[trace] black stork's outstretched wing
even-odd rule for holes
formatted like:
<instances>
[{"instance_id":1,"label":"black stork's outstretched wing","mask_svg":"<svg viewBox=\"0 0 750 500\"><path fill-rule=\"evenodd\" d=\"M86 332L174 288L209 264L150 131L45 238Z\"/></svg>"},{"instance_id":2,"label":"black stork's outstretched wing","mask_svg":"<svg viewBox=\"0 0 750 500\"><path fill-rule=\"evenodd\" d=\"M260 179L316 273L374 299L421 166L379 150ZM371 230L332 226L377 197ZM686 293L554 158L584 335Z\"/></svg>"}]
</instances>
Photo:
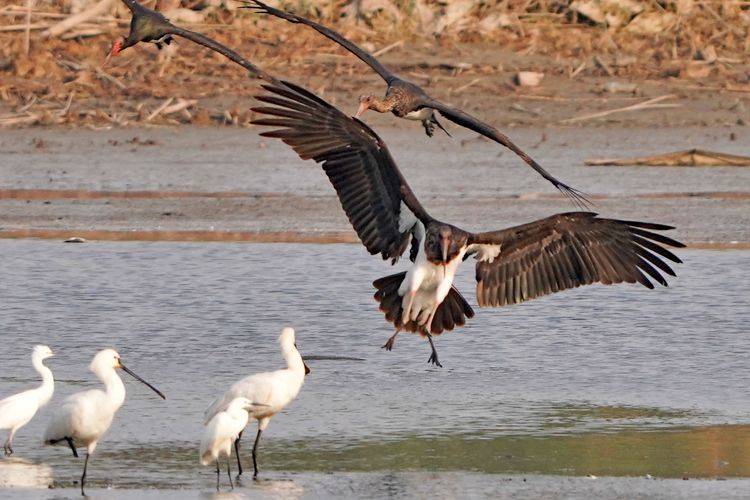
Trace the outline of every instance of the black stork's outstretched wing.
<instances>
[{"instance_id":1,"label":"black stork's outstretched wing","mask_svg":"<svg viewBox=\"0 0 750 500\"><path fill-rule=\"evenodd\" d=\"M405 81L389 70L372 55L335 31L309 19L271 7L258 0L247 0L245 8L278 17L292 23L309 26L331 40L339 44L368 65L385 80L389 87L395 87L399 86L409 92L409 103L414 106L413 112L423 108L431 108L438 111L449 120L484 136L511 150L533 169L581 209L591 205L584 193L560 181L554 177L497 129L459 109L447 105L431 97L420 87L410 82ZM410 93L409 89L418 89Z\"/></svg>"},{"instance_id":2,"label":"black stork's outstretched wing","mask_svg":"<svg viewBox=\"0 0 750 500\"><path fill-rule=\"evenodd\" d=\"M115 55L119 52L140 42L156 42L163 40L168 44L172 35L182 37L219 53L246 69L254 76L267 81L276 82L277 80L269 74L232 49L202 34L176 26L160 13L143 6L135 0L122 0L132 14L129 34L123 40L114 46L111 54Z\"/></svg>"},{"instance_id":3,"label":"black stork's outstretched wing","mask_svg":"<svg viewBox=\"0 0 750 500\"><path fill-rule=\"evenodd\" d=\"M572 201L576 205L581 208L585 208L591 204L584 193L558 180L520 148L516 145L504 134L494 127L457 108L452 107L431 97L425 106L439 111L442 116L459 125L482 135L504 146L512 151L541 176Z\"/></svg>"},{"instance_id":4,"label":"black stork's outstretched wing","mask_svg":"<svg viewBox=\"0 0 750 500\"><path fill-rule=\"evenodd\" d=\"M262 136L279 138L294 149L302 159L312 159L321 164L337 193L345 212L363 244L371 254L380 253L384 259L390 259L394 262L402 255L412 236L422 238L424 224L431 219L419 202L394 162L386 146L368 126L358 120L351 118L305 89L288 82L261 85L271 94L257 95L256 99L273 106L255 107L253 111L273 117L254 120L254 124L279 127L279 129L261 133Z\"/></svg>"},{"instance_id":5,"label":"black stork's outstretched wing","mask_svg":"<svg viewBox=\"0 0 750 500\"><path fill-rule=\"evenodd\" d=\"M394 73L389 70L372 55L335 31L306 18L277 9L257 0L245 0L246 5L242 7L258 12L275 16L294 24L302 24L312 28L328 38L339 44L368 65L389 84L398 78Z\"/></svg>"},{"instance_id":6,"label":"black stork's outstretched wing","mask_svg":"<svg viewBox=\"0 0 750 500\"><path fill-rule=\"evenodd\" d=\"M556 215L526 224L498 231L475 234L470 237L469 253L476 253L477 300L481 307L495 307L518 303L541 296L576 287L596 283L611 284L624 282L639 283L649 288L655 287L645 274L662 285L668 285L661 273L676 276L664 259L681 264L680 259L664 246L685 247L683 243L654 232L674 228L659 224L598 218L595 213L575 212Z\"/></svg>"}]
</instances>

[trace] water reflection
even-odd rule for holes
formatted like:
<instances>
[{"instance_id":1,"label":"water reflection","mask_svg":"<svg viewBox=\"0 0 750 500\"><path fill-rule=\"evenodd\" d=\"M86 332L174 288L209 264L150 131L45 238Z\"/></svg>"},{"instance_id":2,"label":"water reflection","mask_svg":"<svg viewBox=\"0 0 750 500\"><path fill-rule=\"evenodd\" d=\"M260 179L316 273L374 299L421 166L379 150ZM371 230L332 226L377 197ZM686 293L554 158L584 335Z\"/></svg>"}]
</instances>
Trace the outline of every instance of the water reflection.
<instances>
[{"instance_id":1,"label":"water reflection","mask_svg":"<svg viewBox=\"0 0 750 500\"><path fill-rule=\"evenodd\" d=\"M37 464L21 458L15 457L7 457L4 459L0 459L0 488L48 488L52 483L52 467L44 464Z\"/></svg>"}]
</instances>

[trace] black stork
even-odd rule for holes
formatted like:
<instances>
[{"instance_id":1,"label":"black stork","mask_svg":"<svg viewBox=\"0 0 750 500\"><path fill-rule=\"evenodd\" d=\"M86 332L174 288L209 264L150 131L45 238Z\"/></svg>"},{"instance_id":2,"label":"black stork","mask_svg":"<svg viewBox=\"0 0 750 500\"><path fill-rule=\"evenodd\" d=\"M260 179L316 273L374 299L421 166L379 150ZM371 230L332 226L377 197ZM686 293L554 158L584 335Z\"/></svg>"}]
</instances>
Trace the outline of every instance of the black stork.
<instances>
[{"instance_id":1,"label":"black stork","mask_svg":"<svg viewBox=\"0 0 750 500\"><path fill-rule=\"evenodd\" d=\"M309 26L331 40L339 44L368 65L385 80L387 86L385 97L381 99L372 95L364 95L360 97L358 110L355 116L359 118L366 110L370 109L382 113L390 112L400 118L421 121L428 136L432 136L435 126L445 130L435 117L435 111L454 123L478 133L510 149L527 164L577 205L582 208L588 205L588 201L583 193L560 181L554 177L499 130L459 109L448 105L430 96L426 91L416 84L403 79L388 69L374 56L333 30L304 17L277 9L257 0L250 0L244 8L281 18L291 23Z\"/></svg>"},{"instance_id":2,"label":"black stork","mask_svg":"<svg viewBox=\"0 0 750 500\"><path fill-rule=\"evenodd\" d=\"M114 41L108 57L118 55L121 51L133 46L140 42L149 42L154 43L160 48L165 44L171 44L173 36L179 36L206 47L219 53L248 70L252 76L265 80L275 82L275 78L233 50L214 40L199 33L179 27L173 24L163 15L140 4L135 0L122 0L132 13L129 34L120 40Z\"/></svg>"},{"instance_id":3,"label":"black stork","mask_svg":"<svg viewBox=\"0 0 750 500\"><path fill-rule=\"evenodd\" d=\"M526 224L497 231L474 233L431 217L412 191L380 137L360 120L350 117L307 90L288 82L260 84L267 92L255 97L265 104L252 110L266 116L253 122L258 125L277 127L260 135L280 139L293 148L300 157L320 163L336 191L345 213L369 253L396 262L410 244L411 267L406 271L375 280L375 296L386 319L397 329L383 347L390 350L399 331L416 332L429 339L432 350L429 362L441 366L431 337L462 325L474 315L472 308L452 284L460 263L471 255L476 259L477 299L480 307L501 307L587 284L639 283L648 288L654 288L650 278L664 286L668 284L662 274L676 275L665 261L682 262L664 246L683 247L682 243L655 232L674 228L660 224L600 218L593 212L561 213Z\"/></svg>"}]
</instances>

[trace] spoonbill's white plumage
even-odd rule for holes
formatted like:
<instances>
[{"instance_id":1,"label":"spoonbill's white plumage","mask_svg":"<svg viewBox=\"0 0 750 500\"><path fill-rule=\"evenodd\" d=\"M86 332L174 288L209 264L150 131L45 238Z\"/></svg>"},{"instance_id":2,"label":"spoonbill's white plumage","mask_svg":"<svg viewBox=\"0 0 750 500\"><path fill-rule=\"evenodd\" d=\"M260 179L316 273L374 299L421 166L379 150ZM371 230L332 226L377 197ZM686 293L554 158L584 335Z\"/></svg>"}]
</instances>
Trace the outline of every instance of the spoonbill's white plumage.
<instances>
[{"instance_id":1,"label":"spoonbill's white plumage","mask_svg":"<svg viewBox=\"0 0 750 500\"><path fill-rule=\"evenodd\" d=\"M51 349L44 345L36 345L31 353L32 364L42 378L42 383L38 388L25 391L8 397L0 401L0 429L9 429L8 437L4 445L5 456L13 454L12 442L16 432L30 421L39 409L48 403L54 393L54 380L51 370L44 365L43 361L53 355Z\"/></svg>"},{"instance_id":2,"label":"spoonbill's white plumage","mask_svg":"<svg viewBox=\"0 0 750 500\"><path fill-rule=\"evenodd\" d=\"M219 486L219 459L224 455L227 460L227 472L231 487L232 483L230 468L230 460L232 445L247 425L249 418L249 413L253 408L253 403L248 399L241 396L232 400L226 409L215 414L206 425L206 429L200 445L200 463L207 466L212 462L216 462L217 480L217 490Z\"/></svg>"},{"instance_id":3,"label":"spoonbill's white plumage","mask_svg":"<svg viewBox=\"0 0 750 500\"><path fill-rule=\"evenodd\" d=\"M74 456L79 457L76 448L85 447L87 451L81 482L81 491L83 495L89 458L97 446L98 442L111 425L114 415L123 404L126 393L124 385L116 371L118 367L146 385L164 399L164 395L149 383L124 366L117 351L106 348L95 355L90 365L90 369L104 384L105 390L97 389L79 392L68 397L54 414L44 434L44 443L50 445L60 444L69 446Z\"/></svg>"},{"instance_id":4,"label":"spoonbill's white plumage","mask_svg":"<svg viewBox=\"0 0 750 500\"><path fill-rule=\"evenodd\" d=\"M279 338L282 354L287 364L287 368L271 372L258 373L244 378L235 383L223 396L214 401L206 411L204 425L208 424L215 415L226 408L235 398L242 397L246 398L254 404L249 411L249 417L258 420L258 430L252 452L255 479L258 474L257 451L261 434L267 427L272 416L279 412L297 396L303 384L305 375L311 372L304 362L295 342L295 332L291 327L285 327ZM235 441L235 451L237 458L239 474L243 473L239 453L240 433Z\"/></svg>"}]
</instances>

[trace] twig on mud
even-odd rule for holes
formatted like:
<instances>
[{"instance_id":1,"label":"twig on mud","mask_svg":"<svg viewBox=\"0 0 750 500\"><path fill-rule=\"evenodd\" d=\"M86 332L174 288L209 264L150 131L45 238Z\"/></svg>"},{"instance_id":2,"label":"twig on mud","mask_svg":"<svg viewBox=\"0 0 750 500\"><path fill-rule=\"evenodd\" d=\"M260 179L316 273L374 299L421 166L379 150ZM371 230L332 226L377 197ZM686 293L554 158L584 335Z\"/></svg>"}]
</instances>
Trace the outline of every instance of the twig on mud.
<instances>
[{"instance_id":1,"label":"twig on mud","mask_svg":"<svg viewBox=\"0 0 750 500\"><path fill-rule=\"evenodd\" d=\"M591 119L604 117L612 114L629 111L635 111L648 109L665 108L672 108L682 106L679 104L657 104L660 102L667 99L675 98L675 95L669 94L671 95L664 95L638 103L629 106L598 112L570 118L559 121L560 124L567 124L574 123Z\"/></svg>"},{"instance_id":2,"label":"twig on mud","mask_svg":"<svg viewBox=\"0 0 750 500\"><path fill-rule=\"evenodd\" d=\"M145 122L149 122L155 118L160 114L171 104L174 99L173 97L170 97L167 99L155 110L145 119Z\"/></svg>"},{"instance_id":3,"label":"twig on mud","mask_svg":"<svg viewBox=\"0 0 750 500\"><path fill-rule=\"evenodd\" d=\"M403 40L399 40L399 41L393 43L374 52L373 55L374 57L378 57L385 54L398 47L403 46L404 42Z\"/></svg>"},{"instance_id":4,"label":"twig on mud","mask_svg":"<svg viewBox=\"0 0 750 500\"><path fill-rule=\"evenodd\" d=\"M468 83L455 89L453 92L455 92L459 93L474 85L482 80L482 78L476 78L474 79Z\"/></svg>"},{"instance_id":5,"label":"twig on mud","mask_svg":"<svg viewBox=\"0 0 750 500\"><path fill-rule=\"evenodd\" d=\"M66 117L69 111L75 94L75 91L71 91L71 92L68 98L64 107L57 115L61 118Z\"/></svg>"},{"instance_id":6,"label":"twig on mud","mask_svg":"<svg viewBox=\"0 0 750 500\"><path fill-rule=\"evenodd\" d=\"M34 124L40 119L39 115L32 114L30 115L18 115L7 117L0 118L0 127L7 126L30 125Z\"/></svg>"},{"instance_id":7,"label":"twig on mud","mask_svg":"<svg viewBox=\"0 0 750 500\"><path fill-rule=\"evenodd\" d=\"M97 65L93 68L98 77L110 82L116 86L121 90L123 90L127 88L125 84L123 84L120 80L113 76L108 74L99 67Z\"/></svg>"},{"instance_id":8,"label":"twig on mud","mask_svg":"<svg viewBox=\"0 0 750 500\"><path fill-rule=\"evenodd\" d=\"M96 5L86 10L73 15L54 25L44 32L42 35L47 38L52 37L56 37L78 25L102 14L110 8L114 0L100 0Z\"/></svg>"},{"instance_id":9,"label":"twig on mud","mask_svg":"<svg viewBox=\"0 0 750 500\"><path fill-rule=\"evenodd\" d=\"M32 15L33 4L34 0L26 0L26 28L24 32L24 54L28 57L30 49L31 13Z\"/></svg>"}]
</instances>

